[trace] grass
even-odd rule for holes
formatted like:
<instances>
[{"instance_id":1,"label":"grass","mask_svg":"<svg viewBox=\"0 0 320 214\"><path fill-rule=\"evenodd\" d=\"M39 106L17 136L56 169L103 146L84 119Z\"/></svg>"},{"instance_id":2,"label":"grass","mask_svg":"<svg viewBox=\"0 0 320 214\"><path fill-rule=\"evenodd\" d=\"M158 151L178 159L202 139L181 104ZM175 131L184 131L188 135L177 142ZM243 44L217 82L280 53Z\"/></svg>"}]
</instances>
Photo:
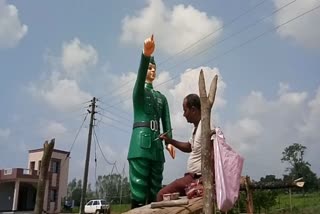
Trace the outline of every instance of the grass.
<instances>
[{"instance_id":1,"label":"grass","mask_svg":"<svg viewBox=\"0 0 320 214\"><path fill-rule=\"evenodd\" d=\"M293 193L291 197L291 202L292 208L290 208L290 195L288 194L281 194L278 196L277 203L276 205L272 207L268 213L273 214L318 214L320 209L320 192L316 192L318 193L312 193L310 194L308 193L304 195L302 194L295 194ZM119 214L127 211L130 210L130 204L112 204L111 207L111 214ZM77 213L79 212L77 208L73 208L73 213Z\"/></svg>"},{"instance_id":2,"label":"grass","mask_svg":"<svg viewBox=\"0 0 320 214\"><path fill-rule=\"evenodd\" d=\"M119 214L127 211L130 210L131 206L130 204L121 204L123 205L118 204L114 204L112 205L111 206L111 214Z\"/></svg>"},{"instance_id":3,"label":"grass","mask_svg":"<svg viewBox=\"0 0 320 214\"><path fill-rule=\"evenodd\" d=\"M312 214L319 213L320 205L320 193L318 192L316 193L309 193L304 195L302 194L292 194L291 199L291 207L290 204L290 195L288 194L282 194L278 196L278 201L277 205L276 205L270 209L270 213L278 214L279 213L285 214L289 213L296 214L294 213L308 214Z\"/></svg>"},{"instance_id":4,"label":"grass","mask_svg":"<svg viewBox=\"0 0 320 214\"><path fill-rule=\"evenodd\" d=\"M131 205L129 204L121 204L123 205L117 204L112 204L111 207L111 214L119 214L127 211L130 210ZM79 207L75 207L72 209L72 213L80 213L79 212ZM61 212L64 213L71 213L70 211L63 211L65 212Z\"/></svg>"}]
</instances>

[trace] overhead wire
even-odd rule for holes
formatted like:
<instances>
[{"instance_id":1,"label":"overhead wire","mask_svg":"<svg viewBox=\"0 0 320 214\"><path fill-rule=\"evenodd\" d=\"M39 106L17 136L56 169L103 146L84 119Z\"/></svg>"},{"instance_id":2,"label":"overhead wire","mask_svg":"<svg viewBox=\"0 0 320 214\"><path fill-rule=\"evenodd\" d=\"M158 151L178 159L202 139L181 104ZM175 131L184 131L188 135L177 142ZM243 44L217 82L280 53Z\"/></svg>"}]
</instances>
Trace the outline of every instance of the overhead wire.
<instances>
[{"instance_id":1,"label":"overhead wire","mask_svg":"<svg viewBox=\"0 0 320 214\"><path fill-rule=\"evenodd\" d=\"M301 15L295 16L295 17L288 20L274 27L269 29L258 35L254 37L249 39L242 43L237 46L234 47L223 53L222 55L214 57L207 61L200 64L207 64L215 59L219 57L224 56L234 50L244 46L245 45L258 39L269 33L274 31L296 20L320 8L320 5L319 5L315 7L300 14ZM199 64L198 66L200 66Z\"/></svg>"},{"instance_id":2,"label":"overhead wire","mask_svg":"<svg viewBox=\"0 0 320 214\"><path fill-rule=\"evenodd\" d=\"M89 113L86 113L84 118L80 126L80 127L77 132L71 146L69 150L69 152L70 154L72 150L75 143L82 128L84 123L86 120Z\"/></svg>"},{"instance_id":3,"label":"overhead wire","mask_svg":"<svg viewBox=\"0 0 320 214\"><path fill-rule=\"evenodd\" d=\"M298 15L276 26L267 30L260 34L247 40L244 42L238 45L233 47L222 54L218 55L203 63L200 64L207 64L218 58L226 55L231 52L248 44L262 37L267 34L280 28L310 13L318 9L319 9L320 5L317 6Z\"/></svg>"},{"instance_id":4,"label":"overhead wire","mask_svg":"<svg viewBox=\"0 0 320 214\"><path fill-rule=\"evenodd\" d=\"M210 45L196 53L192 55L186 59L181 62L175 64L167 69L169 70L176 67L181 64L183 64L193 58L202 54L206 52L210 49L242 33L250 29L268 18L269 18L280 11L297 1L298 0L294 0L290 2L273 11L268 15L259 19L254 22L249 24L242 28L240 30L233 33L227 37L221 40ZM162 83L157 86L164 84Z\"/></svg>"},{"instance_id":5,"label":"overhead wire","mask_svg":"<svg viewBox=\"0 0 320 214\"><path fill-rule=\"evenodd\" d=\"M252 11L264 3L268 1L269 0L262 0L245 11L224 24L221 25L221 26L198 40L194 42L185 48L172 55L168 57L164 60L159 62L159 65L171 60L172 58L177 56L195 46L199 43L216 33L220 31L228 26L232 24L243 16L248 14L248 13Z\"/></svg>"},{"instance_id":6,"label":"overhead wire","mask_svg":"<svg viewBox=\"0 0 320 214\"><path fill-rule=\"evenodd\" d=\"M168 61L184 52L192 47L193 47L198 44L202 41L211 36L217 32L223 29L232 24L245 15L249 13L257 8L264 3L268 1L267 0L263 0L259 2L235 17L225 24L211 32L203 37L202 37L181 50L167 58L167 59L160 61L158 65L160 65ZM118 92L119 90L117 89L122 88L130 83L136 79L134 78L116 88ZM128 89L120 93L119 95L123 94L129 91L130 89L129 87ZM113 94L110 96L114 96L114 93L111 93L115 91L114 89L107 94ZM108 96L106 95L102 96L100 98ZM110 105L113 106L115 105Z\"/></svg>"},{"instance_id":7,"label":"overhead wire","mask_svg":"<svg viewBox=\"0 0 320 214\"><path fill-rule=\"evenodd\" d=\"M128 129L129 130L124 129L110 123L107 123L102 120L100 122L99 120L99 125L100 123L106 126L110 126L124 133L128 133L131 131ZM130 128L128 127L130 126L125 126L127 127Z\"/></svg>"},{"instance_id":8,"label":"overhead wire","mask_svg":"<svg viewBox=\"0 0 320 214\"><path fill-rule=\"evenodd\" d=\"M265 31L257 36L249 39L242 43L238 45L233 47L226 51L221 54L219 54L207 61L201 63L194 67L198 67L202 65L207 64L219 58L224 56L233 51L245 45L258 39L266 34L278 29L287 24L311 12L314 10L318 9L318 7L316 7L308 11L297 16L292 19L288 20L288 21L274 27ZM288 3L276 10L272 12L272 16L273 15L281 10L295 2L297 0L295 0ZM167 83L175 79L180 75L178 74L163 82L156 85L157 86L159 86ZM262 18L265 19L266 17ZM261 21L262 20L258 21L261 22Z\"/></svg>"},{"instance_id":9,"label":"overhead wire","mask_svg":"<svg viewBox=\"0 0 320 214\"><path fill-rule=\"evenodd\" d=\"M112 165L116 163L116 162L113 163L108 160L105 155L104 152L103 152L99 142L98 138L96 134L95 128L93 128L93 133L97 143L99 149L104 159L107 164Z\"/></svg>"},{"instance_id":10,"label":"overhead wire","mask_svg":"<svg viewBox=\"0 0 320 214\"><path fill-rule=\"evenodd\" d=\"M251 28L273 15L277 13L285 8L289 6L293 3L297 1L298 0L294 0L287 3L285 4L279 8L273 11L272 12L272 13L250 24L236 32L232 34L228 37L221 40L200 51L199 53L195 54L182 62L177 63L167 69L171 69L187 61L188 61L194 57L203 53L211 48L228 40ZM179 77L180 73L178 73L171 78L165 81L155 85L155 87L157 87L165 84ZM126 101L125 99L121 99L119 100L113 104L109 104L108 107L114 107ZM263 1L261 2L241 15L240 16L240 17L244 15L253 9L265 2ZM234 18L231 22L233 23L235 19ZM223 57L226 54L222 54ZM218 57L221 57L219 54ZM230 22L228 25L231 24Z\"/></svg>"},{"instance_id":11,"label":"overhead wire","mask_svg":"<svg viewBox=\"0 0 320 214\"><path fill-rule=\"evenodd\" d=\"M84 123L86 120L89 113L86 113L86 114L77 132L73 141L69 150L68 149L68 153L64 159L63 163L62 163L60 168L63 168L64 164L65 165L67 157L68 158L69 158L74 145L75 145L75 143L78 137L80 132L83 127Z\"/></svg>"},{"instance_id":12,"label":"overhead wire","mask_svg":"<svg viewBox=\"0 0 320 214\"><path fill-rule=\"evenodd\" d=\"M119 120L114 118L115 117L108 116L99 112L96 113L100 115L101 115L101 116L113 121L116 122L122 123L123 122ZM125 120L127 121L125 122L129 122L130 121L129 118L124 117L117 115L119 117ZM108 112L111 114L112 114L112 112Z\"/></svg>"},{"instance_id":13,"label":"overhead wire","mask_svg":"<svg viewBox=\"0 0 320 214\"><path fill-rule=\"evenodd\" d=\"M220 57L222 57L233 51L246 45L262 37L267 34L276 30L300 18L320 8L320 5L313 7L313 8L302 13L274 27L273 27L254 37L252 37L244 42L239 44L240 45L235 46L219 55L217 55L212 58L204 63L200 63L203 64L207 64ZM116 161L113 163L106 159L106 158L100 146L100 144L94 128L93 131L96 143L97 144L104 159L108 164L113 166L111 171L111 175L115 169L118 174L120 174L117 168ZM81 125L79 130L76 135L74 142L72 144L70 151L71 152L73 146L83 125L85 120L86 120L88 113L87 113ZM100 115L109 119L106 115L100 114ZM296 0L289 3L290 4L291 4L296 1ZM279 7L278 12L280 9ZM163 84L166 82L162 83Z\"/></svg>"},{"instance_id":14,"label":"overhead wire","mask_svg":"<svg viewBox=\"0 0 320 214\"><path fill-rule=\"evenodd\" d=\"M111 108L116 110L122 114L123 116L124 114L128 116L131 115L127 112L121 109L117 108L111 106ZM106 108L110 106L108 106L109 104L104 101L100 99L98 100L103 104L105 105L101 105L105 108L101 108L107 111Z\"/></svg>"}]
</instances>

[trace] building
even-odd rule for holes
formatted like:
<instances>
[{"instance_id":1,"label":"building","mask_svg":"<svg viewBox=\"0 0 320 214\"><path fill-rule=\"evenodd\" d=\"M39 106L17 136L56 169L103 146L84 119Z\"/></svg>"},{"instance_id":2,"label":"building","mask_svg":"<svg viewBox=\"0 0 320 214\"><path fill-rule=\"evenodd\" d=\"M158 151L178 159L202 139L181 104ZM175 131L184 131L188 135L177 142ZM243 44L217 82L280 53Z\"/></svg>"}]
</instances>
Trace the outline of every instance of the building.
<instances>
[{"instance_id":1,"label":"building","mask_svg":"<svg viewBox=\"0 0 320 214\"><path fill-rule=\"evenodd\" d=\"M28 169L20 168L4 169L0 170L0 212L5 211L27 211L34 210L36 197L36 192L43 153L45 149L37 149L33 150L29 150L28 161ZM54 149L50 161L48 177L46 184L43 210L50 212L58 213L61 209L61 205L63 198L67 196L68 175L69 165L69 158L70 152Z\"/></svg>"}]
</instances>

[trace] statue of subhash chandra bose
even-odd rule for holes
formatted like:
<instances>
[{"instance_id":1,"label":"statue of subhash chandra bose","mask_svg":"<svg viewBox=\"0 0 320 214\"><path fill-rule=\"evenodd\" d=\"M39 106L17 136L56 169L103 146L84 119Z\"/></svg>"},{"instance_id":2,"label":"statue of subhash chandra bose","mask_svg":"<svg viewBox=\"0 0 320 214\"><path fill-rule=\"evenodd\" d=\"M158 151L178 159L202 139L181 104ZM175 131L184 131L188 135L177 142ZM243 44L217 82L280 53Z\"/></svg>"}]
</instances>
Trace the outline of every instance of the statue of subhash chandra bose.
<instances>
[{"instance_id":1,"label":"statue of subhash chandra bose","mask_svg":"<svg viewBox=\"0 0 320 214\"><path fill-rule=\"evenodd\" d=\"M159 123L161 119L162 131L167 134L168 137L172 138L172 131L168 104L165 96L158 91L154 91L152 83L156 76L156 64L152 55L155 49L155 45L153 35L151 37L145 40L143 52L141 56L140 66L138 72L133 92L133 100L134 120L128 155L129 167L130 191L131 189L132 208L138 207L156 201L156 195L162 187L163 172L165 159L164 154L163 144L161 139L159 139L160 131ZM175 156L175 151L173 146L169 144L165 146L173 159Z\"/></svg>"}]
</instances>

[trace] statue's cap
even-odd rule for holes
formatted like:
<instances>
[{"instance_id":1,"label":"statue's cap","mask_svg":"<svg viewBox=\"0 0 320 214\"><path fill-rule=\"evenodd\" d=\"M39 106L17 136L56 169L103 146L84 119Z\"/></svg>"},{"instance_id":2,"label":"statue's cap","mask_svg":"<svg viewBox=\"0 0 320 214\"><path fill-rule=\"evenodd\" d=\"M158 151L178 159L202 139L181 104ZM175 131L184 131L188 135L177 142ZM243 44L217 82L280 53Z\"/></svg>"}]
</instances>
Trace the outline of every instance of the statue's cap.
<instances>
[{"instance_id":1,"label":"statue's cap","mask_svg":"<svg viewBox=\"0 0 320 214\"><path fill-rule=\"evenodd\" d=\"M154 56L151 56L150 59L150 63L156 65L154 58Z\"/></svg>"}]
</instances>

